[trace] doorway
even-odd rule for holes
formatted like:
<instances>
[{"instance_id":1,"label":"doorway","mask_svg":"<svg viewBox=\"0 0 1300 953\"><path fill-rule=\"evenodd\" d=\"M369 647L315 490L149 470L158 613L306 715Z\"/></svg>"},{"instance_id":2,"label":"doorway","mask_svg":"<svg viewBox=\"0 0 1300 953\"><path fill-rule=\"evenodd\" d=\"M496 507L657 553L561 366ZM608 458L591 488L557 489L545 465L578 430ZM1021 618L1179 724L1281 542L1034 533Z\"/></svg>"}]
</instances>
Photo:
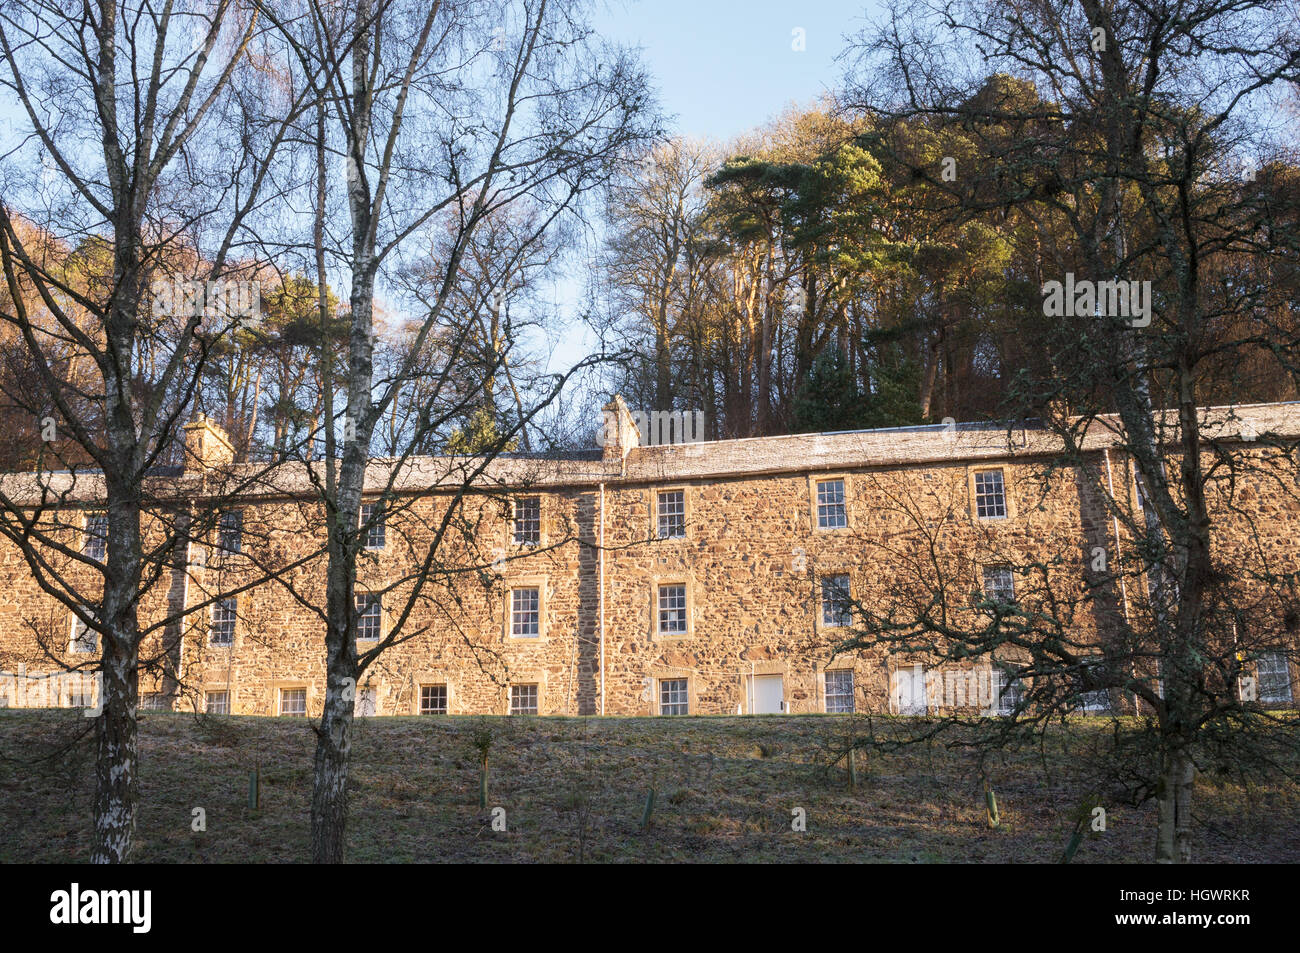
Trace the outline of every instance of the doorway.
<instances>
[{"instance_id":1,"label":"doorway","mask_svg":"<svg viewBox=\"0 0 1300 953\"><path fill-rule=\"evenodd\" d=\"M785 712L783 675L758 675L750 676L750 713L755 714L773 714Z\"/></svg>"},{"instance_id":2,"label":"doorway","mask_svg":"<svg viewBox=\"0 0 1300 953\"><path fill-rule=\"evenodd\" d=\"M900 668L894 672L894 700L896 713L904 715L923 715L927 713L927 704L925 684L925 671L922 665L915 665L910 667Z\"/></svg>"}]
</instances>

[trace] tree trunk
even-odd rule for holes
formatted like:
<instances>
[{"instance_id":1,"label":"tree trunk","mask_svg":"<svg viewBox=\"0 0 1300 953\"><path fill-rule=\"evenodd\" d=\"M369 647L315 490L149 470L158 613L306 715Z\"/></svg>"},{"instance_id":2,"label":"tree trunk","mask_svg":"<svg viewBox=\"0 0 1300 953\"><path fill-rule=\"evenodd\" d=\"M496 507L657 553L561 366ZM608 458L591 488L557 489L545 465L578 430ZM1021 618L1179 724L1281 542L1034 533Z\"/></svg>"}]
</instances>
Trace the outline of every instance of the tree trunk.
<instances>
[{"instance_id":1,"label":"tree trunk","mask_svg":"<svg viewBox=\"0 0 1300 953\"><path fill-rule=\"evenodd\" d=\"M139 232L130 223L115 233L114 284L117 296L106 316L106 335L113 353L105 378L105 421L111 464L104 473L108 523L108 534L103 594L98 610L101 643L101 710L97 726L96 788L93 802L94 830L91 859L94 864L123 863L130 859L136 817L138 657L139 646L138 597L142 581L141 554L141 489L135 477L142 469L142 437L138 435L130 401L135 324L143 291L137 254L140 245Z\"/></svg>"},{"instance_id":2,"label":"tree trunk","mask_svg":"<svg viewBox=\"0 0 1300 953\"><path fill-rule=\"evenodd\" d=\"M110 636L106 632L102 669L101 696L102 710L97 726L96 786L94 798L94 835L91 861L97 864L123 863L129 860L136 820L137 732L136 708L138 673L135 662L134 639Z\"/></svg>"},{"instance_id":3,"label":"tree trunk","mask_svg":"<svg viewBox=\"0 0 1300 953\"><path fill-rule=\"evenodd\" d=\"M317 863L342 863L347 809L346 793L357 668L354 635L355 550L347 537L358 521L369 444L374 422L370 412L371 348L368 334L372 313L373 276L367 273L354 278L352 343L348 371L348 400L342 461L338 469L337 510L330 518L327 572L327 613L326 636L327 668L326 694L316 747L312 815L313 860Z\"/></svg>"},{"instance_id":4,"label":"tree trunk","mask_svg":"<svg viewBox=\"0 0 1300 953\"><path fill-rule=\"evenodd\" d=\"M347 815L347 784L349 771L355 683L355 661L347 650L338 651L347 633L335 633L331 614L327 687L324 711L318 732L314 763L314 777L312 811L312 850L314 863L343 863Z\"/></svg>"},{"instance_id":5,"label":"tree trunk","mask_svg":"<svg viewBox=\"0 0 1300 953\"><path fill-rule=\"evenodd\" d=\"M1182 746L1176 746L1165 753L1163 761L1158 792L1158 828L1155 859L1157 863L1189 863L1191 859L1191 808L1195 769L1192 761Z\"/></svg>"},{"instance_id":6,"label":"tree trunk","mask_svg":"<svg viewBox=\"0 0 1300 953\"><path fill-rule=\"evenodd\" d=\"M664 264L662 279L657 290L658 300L654 317L655 347L655 409L665 411L673 410L671 345L668 324L668 311L679 251L676 243L672 243L666 251L668 257Z\"/></svg>"},{"instance_id":7,"label":"tree trunk","mask_svg":"<svg viewBox=\"0 0 1300 953\"><path fill-rule=\"evenodd\" d=\"M940 349L943 337L939 336L929 343L927 350L927 359L920 390L921 418L929 420L931 412L932 402L940 356Z\"/></svg>"},{"instance_id":8,"label":"tree trunk","mask_svg":"<svg viewBox=\"0 0 1300 953\"><path fill-rule=\"evenodd\" d=\"M773 273L774 247L769 243L766 262L766 274L763 279L766 289L763 300L761 317L758 359L758 378L757 435L766 436L771 432L771 413L772 409L771 392L774 309L774 297L776 290L776 282Z\"/></svg>"}]
</instances>

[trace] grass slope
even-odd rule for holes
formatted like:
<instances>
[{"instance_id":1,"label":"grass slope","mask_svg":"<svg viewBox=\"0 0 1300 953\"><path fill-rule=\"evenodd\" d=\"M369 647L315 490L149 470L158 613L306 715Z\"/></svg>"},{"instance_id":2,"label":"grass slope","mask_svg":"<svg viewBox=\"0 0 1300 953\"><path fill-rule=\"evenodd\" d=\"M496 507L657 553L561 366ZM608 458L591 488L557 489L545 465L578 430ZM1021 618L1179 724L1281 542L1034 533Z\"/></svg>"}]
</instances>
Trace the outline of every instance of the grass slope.
<instances>
[{"instance_id":1,"label":"grass slope","mask_svg":"<svg viewBox=\"0 0 1300 953\"><path fill-rule=\"evenodd\" d=\"M1052 737L1043 750L1008 756L988 766L1001 809L1001 829L988 829L978 761L972 753L936 748L859 758L859 785L850 791L843 763L828 767L827 751L847 735L849 719L821 716L576 719L436 717L358 720L355 738L348 858L356 862L598 862L1057 862L1073 830L1078 807L1091 792L1085 779L1075 775L1078 738ZM214 717L148 712L141 715L140 807L135 859L142 862L300 862L308 860L313 732L303 719ZM53 741L87 725L72 712L0 711L0 863L85 861L89 853L93 763L89 737L59 753ZM1196 860L1207 862L1300 862L1300 793L1290 783L1244 789L1203 780L1198 783ZM1107 830L1085 838L1074 862L1148 862L1154 837L1154 807L1107 806ZM492 732L489 804L505 808L506 832L493 831L490 813L478 809L478 756L472 741L485 728ZM248 774L259 765L263 788L261 809L248 808ZM643 833L639 820L651 786L657 794L651 829ZM191 830L194 807L206 813L206 833ZM795 807L806 812L806 833L791 830ZM1101 722L1079 728L1082 736L1107 729Z\"/></svg>"}]
</instances>

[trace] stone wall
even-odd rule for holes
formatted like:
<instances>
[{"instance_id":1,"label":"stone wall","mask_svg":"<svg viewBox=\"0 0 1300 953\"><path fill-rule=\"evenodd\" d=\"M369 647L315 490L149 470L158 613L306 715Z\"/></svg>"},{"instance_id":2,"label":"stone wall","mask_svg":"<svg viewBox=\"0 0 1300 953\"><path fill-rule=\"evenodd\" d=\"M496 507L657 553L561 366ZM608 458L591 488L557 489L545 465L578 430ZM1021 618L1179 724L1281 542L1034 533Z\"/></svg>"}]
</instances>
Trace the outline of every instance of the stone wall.
<instances>
[{"instance_id":1,"label":"stone wall","mask_svg":"<svg viewBox=\"0 0 1300 953\"><path fill-rule=\"evenodd\" d=\"M382 592L385 634L412 599L402 638L370 664L359 685L381 716L418 714L421 685L446 685L450 713L507 713L511 684L536 684L540 714L656 715L662 679L685 679L690 713L729 714L752 711L751 678L779 674L785 712L824 712L826 670L853 669L857 710L891 710L891 672L929 659L835 651L848 630L822 624L819 584L824 575L849 575L853 598L880 612L925 602L940 579L953 612L968 612L984 566L1029 567L1017 580L1017 598L1081 594L1099 549L1113 550L1113 524L1094 488L1108 460L1124 506L1134 506L1127 460L1093 453L1090 473L1050 469L1044 456L987 453L943 461L801 468L805 461L787 458L781 473L766 459L762 471L700 476L662 464L662 452L689 448L656 448L658 468L639 453L605 456L618 467L579 479L540 481L530 488L474 497L445 524L451 497L447 491L404 489L387 516L385 548L362 555L358 591ZM252 496L243 508L243 553L222 556L212 547L213 514L195 513L198 539L152 590L141 617L156 628L146 646L141 694L167 693L169 672L179 680L178 708L193 709L210 692L228 692L232 714L277 714L283 690L306 689L307 714L319 714L324 688L322 517L319 505L304 498ZM16 547L0 545L0 668L93 665L94 657L69 655L70 613L37 587ZM1296 567L1300 517L1293 494L1270 492L1267 481L1216 485L1223 520L1216 531L1224 556L1239 565ZM270 573L280 577L239 593L233 644L211 644L208 606L172 626L157 625L163 617ZM1083 604L1068 625L1071 638L1096 643L1132 594L1111 592ZM542 539L532 548L513 545L507 501L520 493L542 497ZM972 513L975 473L1000 468L1006 484L1007 517L981 520ZM541 590L539 636L517 638L508 633L510 590L523 585ZM656 594L661 585L685 585L689 620L684 635L657 632ZM833 478L845 483L847 526L817 528L816 483ZM685 496L685 535L679 539L656 539L656 494L679 489ZM438 569L415 595L420 564L441 528ZM1285 638L1286 621L1266 619ZM68 545L81 546L71 524Z\"/></svg>"}]
</instances>

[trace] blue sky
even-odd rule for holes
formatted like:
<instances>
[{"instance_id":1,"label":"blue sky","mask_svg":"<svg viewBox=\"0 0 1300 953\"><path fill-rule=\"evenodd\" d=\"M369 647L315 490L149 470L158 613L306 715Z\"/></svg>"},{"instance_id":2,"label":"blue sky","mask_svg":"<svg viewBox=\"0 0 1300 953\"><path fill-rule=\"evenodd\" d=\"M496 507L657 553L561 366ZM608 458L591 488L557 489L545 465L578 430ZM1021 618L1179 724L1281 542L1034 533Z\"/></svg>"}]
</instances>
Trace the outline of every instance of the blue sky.
<instances>
[{"instance_id":1,"label":"blue sky","mask_svg":"<svg viewBox=\"0 0 1300 953\"><path fill-rule=\"evenodd\" d=\"M856 34L865 24L865 15L878 16L878 0L609 0L603 14L592 25L610 39L639 47L661 93L665 111L678 117L674 130L687 136L725 139L751 128L782 112L789 103L807 104L838 82L844 67L834 59L844 48L846 35ZM795 30L803 30L803 51L794 50Z\"/></svg>"},{"instance_id":2,"label":"blue sky","mask_svg":"<svg viewBox=\"0 0 1300 953\"><path fill-rule=\"evenodd\" d=\"M609 40L638 47L658 91L670 134L726 141L783 113L791 105L809 105L840 82L846 67L835 59L846 46L846 40L881 14L880 0L608 0L591 25ZM553 371L571 365L595 348L594 337L584 328L571 326L553 337L548 364ZM572 316L580 306L581 264L556 287L555 301L563 315Z\"/></svg>"},{"instance_id":3,"label":"blue sky","mask_svg":"<svg viewBox=\"0 0 1300 953\"><path fill-rule=\"evenodd\" d=\"M835 60L846 44L846 38L865 27L865 16L879 16L880 0L602 0L591 25L611 41L639 47L660 97L670 133L726 141L784 112L791 104L808 105L841 80L845 65ZM566 327L548 335L549 367L556 370L571 365L595 347L594 338L568 321ZM577 261L555 288L554 299L564 317L573 318L581 305L582 265ZM7 99L0 107L0 123L6 118Z\"/></svg>"}]
</instances>

